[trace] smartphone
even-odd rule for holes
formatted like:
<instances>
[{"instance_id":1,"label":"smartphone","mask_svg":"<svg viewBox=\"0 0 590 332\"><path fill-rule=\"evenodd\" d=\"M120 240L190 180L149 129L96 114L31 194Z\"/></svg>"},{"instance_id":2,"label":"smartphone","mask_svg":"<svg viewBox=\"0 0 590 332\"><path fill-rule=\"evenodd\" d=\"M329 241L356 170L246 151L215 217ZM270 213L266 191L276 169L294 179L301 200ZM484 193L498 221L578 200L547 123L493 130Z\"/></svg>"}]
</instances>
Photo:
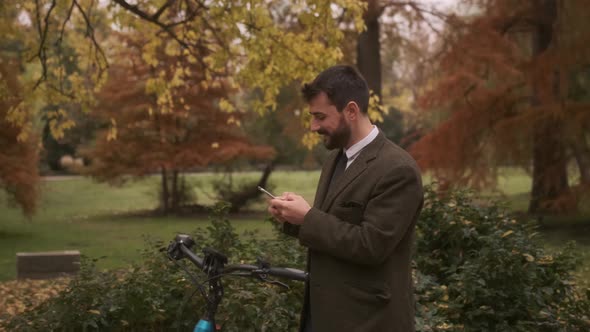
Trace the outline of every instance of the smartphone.
<instances>
[{"instance_id":1,"label":"smartphone","mask_svg":"<svg viewBox=\"0 0 590 332\"><path fill-rule=\"evenodd\" d=\"M275 195L271 194L271 193L260 186L257 186L257 189L272 198L274 199L278 198Z\"/></svg>"}]
</instances>

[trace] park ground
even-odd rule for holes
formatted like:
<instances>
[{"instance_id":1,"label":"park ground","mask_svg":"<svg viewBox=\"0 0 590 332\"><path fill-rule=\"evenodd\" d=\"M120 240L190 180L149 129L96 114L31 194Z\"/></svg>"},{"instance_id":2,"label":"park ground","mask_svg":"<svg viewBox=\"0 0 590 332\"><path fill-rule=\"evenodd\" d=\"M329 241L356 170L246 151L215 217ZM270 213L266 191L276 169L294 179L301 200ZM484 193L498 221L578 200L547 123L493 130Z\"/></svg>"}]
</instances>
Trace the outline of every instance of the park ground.
<instances>
[{"instance_id":1,"label":"park ground","mask_svg":"<svg viewBox=\"0 0 590 332\"><path fill-rule=\"evenodd\" d=\"M149 177L139 181L130 181L119 187L114 187L81 177L45 178L42 187L42 201L36 215L30 220L22 216L19 210L6 204L6 196L0 197L0 288L18 288L16 280L16 252L66 250L79 250L83 255L96 259L100 269L123 268L139 260L140 252L148 240L161 240L168 242L177 233L190 233L208 224L208 218L206 214L186 216L157 216L146 212L155 209L157 204L156 195L159 177ZM538 239L550 251L558 251L570 241L576 241L581 263L575 273L578 282L583 288L590 285L590 213L584 210L577 216L544 219ZM512 169L506 169L500 177L498 190L484 195L506 202L508 209L512 211L525 211L529 197L530 179L526 174ZM292 191L302 194L308 201L312 201L320 171L276 171L271 175L269 188L274 192ZM245 213L228 216L238 232L257 229L260 237L272 236L272 225L266 220L265 205L262 197L259 201L252 204ZM214 204L212 181L222 176L212 173L189 174L188 181L195 186L195 195L200 204ZM252 172L234 174L236 181L255 180L260 174Z\"/></svg>"}]
</instances>

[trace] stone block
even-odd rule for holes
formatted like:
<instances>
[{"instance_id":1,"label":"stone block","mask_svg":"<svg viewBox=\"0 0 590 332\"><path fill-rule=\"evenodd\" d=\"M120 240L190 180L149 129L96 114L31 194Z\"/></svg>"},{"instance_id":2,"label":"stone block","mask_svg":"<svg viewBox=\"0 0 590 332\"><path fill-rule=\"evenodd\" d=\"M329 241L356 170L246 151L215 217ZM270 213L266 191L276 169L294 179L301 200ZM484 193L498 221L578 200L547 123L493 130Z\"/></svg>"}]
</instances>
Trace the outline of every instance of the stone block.
<instances>
[{"instance_id":1,"label":"stone block","mask_svg":"<svg viewBox=\"0 0 590 332\"><path fill-rule=\"evenodd\" d=\"M76 274L80 268L80 252L76 250L69 250L65 251L33 252L17 253L17 279L47 279Z\"/></svg>"}]
</instances>

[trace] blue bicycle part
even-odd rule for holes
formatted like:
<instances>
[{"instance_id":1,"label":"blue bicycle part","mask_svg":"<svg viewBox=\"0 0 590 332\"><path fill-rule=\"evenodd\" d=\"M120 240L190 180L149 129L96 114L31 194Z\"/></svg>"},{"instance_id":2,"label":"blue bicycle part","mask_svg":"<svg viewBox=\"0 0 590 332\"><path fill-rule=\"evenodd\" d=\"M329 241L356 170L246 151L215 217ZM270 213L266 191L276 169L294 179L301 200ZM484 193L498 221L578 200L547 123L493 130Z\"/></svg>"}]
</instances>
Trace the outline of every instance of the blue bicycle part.
<instances>
[{"instance_id":1,"label":"blue bicycle part","mask_svg":"<svg viewBox=\"0 0 590 332\"><path fill-rule=\"evenodd\" d=\"M214 326L213 323L207 320L201 319L196 325L193 332L215 332Z\"/></svg>"}]
</instances>

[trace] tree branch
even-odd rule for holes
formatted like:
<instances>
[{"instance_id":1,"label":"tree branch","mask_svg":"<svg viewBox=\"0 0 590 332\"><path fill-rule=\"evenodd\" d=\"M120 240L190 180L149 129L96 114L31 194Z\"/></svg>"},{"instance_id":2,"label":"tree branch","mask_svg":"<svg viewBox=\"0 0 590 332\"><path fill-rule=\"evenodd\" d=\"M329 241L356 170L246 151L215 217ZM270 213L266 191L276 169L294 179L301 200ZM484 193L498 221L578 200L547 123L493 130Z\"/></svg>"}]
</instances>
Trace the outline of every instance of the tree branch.
<instances>
[{"instance_id":1,"label":"tree branch","mask_svg":"<svg viewBox=\"0 0 590 332\"><path fill-rule=\"evenodd\" d=\"M75 5L75 1L72 1L72 3L69 9L66 17L64 21L63 22L62 27L60 31L60 34L56 42L56 45L61 45L61 43L63 39L64 34L66 25L67 23L70 19Z\"/></svg>"},{"instance_id":2,"label":"tree branch","mask_svg":"<svg viewBox=\"0 0 590 332\"><path fill-rule=\"evenodd\" d=\"M96 40L93 27L88 16L82 7L78 2L78 0L73 0L76 7L80 12L83 17L86 24L86 37L89 37L96 49L95 54L95 58L99 66L99 76L101 76L104 69L100 64L100 60L99 55L102 59L108 68L108 61L106 56L99 44Z\"/></svg>"},{"instance_id":3,"label":"tree branch","mask_svg":"<svg viewBox=\"0 0 590 332\"><path fill-rule=\"evenodd\" d=\"M151 15L146 12L142 10L136 5L132 5L124 0L112 0L116 3L128 11L134 14L140 18L146 21L154 24L158 26L184 48L188 50L194 55L197 56L196 54L193 54L192 50L189 44L183 40L178 37L172 30L170 26L154 18L155 15Z\"/></svg>"},{"instance_id":4,"label":"tree branch","mask_svg":"<svg viewBox=\"0 0 590 332\"><path fill-rule=\"evenodd\" d=\"M294 49L285 44L285 43L274 36L270 34L267 35L269 39L289 52L298 60L303 63L310 66L316 70L320 72L321 68L317 68L311 63L310 63L304 59L298 54L294 51ZM262 27L260 27L256 26L254 22L248 22L244 24L247 26L247 27L257 31L262 31Z\"/></svg>"},{"instance_id":5,"label":"tree branch","mask_svg":"<svg viewBox=\"0 0 590 332\"><path fill-rule=\"evenodd\" d=\"M44 18L45 25L42 28L41 15L40 17L41 7L38 0L35 0L36 9L36 13L37 27L39 35L40 42L38 51L36 55L32 57L29 61L31 61L38 56L42 66L42 74L41 76L34 86L33 91L47 78L47 59L46 48L47 34L49 27L49 21L51 13L56 5L56 0L52 0L52 2Z\"/></svg>"},{"instance_id":6,"label":"tree branch","mask_svg":"<svg viewBox=\"0 0 590 332\"><path fill-rule=\"evenodd\" d=\"M160 7L157 12L152 15L152 19L154 20L158 20L159 18L163 13L175 0L167 0L165 4Z\"/></svg>"}]
</instances>

